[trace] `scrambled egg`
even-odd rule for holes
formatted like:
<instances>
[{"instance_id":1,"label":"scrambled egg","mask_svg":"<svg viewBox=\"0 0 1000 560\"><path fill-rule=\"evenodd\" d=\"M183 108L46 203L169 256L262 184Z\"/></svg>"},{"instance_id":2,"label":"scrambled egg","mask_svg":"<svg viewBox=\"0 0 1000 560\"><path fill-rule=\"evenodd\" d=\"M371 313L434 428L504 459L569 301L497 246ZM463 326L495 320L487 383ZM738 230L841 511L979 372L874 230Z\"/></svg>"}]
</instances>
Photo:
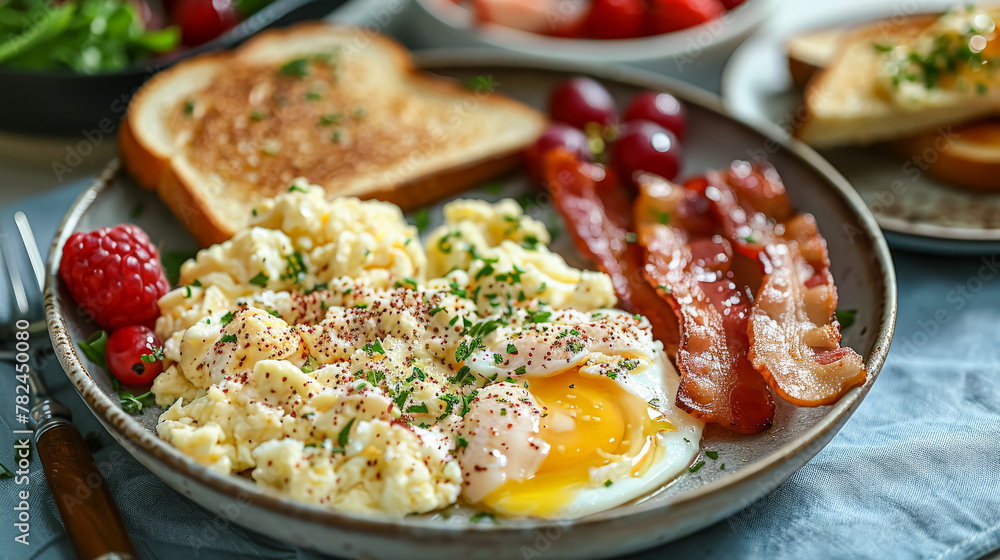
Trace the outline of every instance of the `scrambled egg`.
<instances>
[{"instance_id":1,"label":"scrambled egg","mask_svg":"<svg viewBox=\"0 0 1000 560\"><path fill-rule=\"evenodd\" d=\"M396 515L426 512L455 503L479 465L468 465L477 436L463 418L502 394L526 393L510 375L576 364L611 378L647 368L661 353L646 320L608 309L616 302L610 279L601 273L573 269L545 247L550 237L543 224L523 214L516 202L453 201L444 208L444 224L429 234L425 247L397 207L387 203L344 198L328 203L321 188L296 182L289 191L255 208L250 226L226 242L203 250L181 268L180 287L161 298L156 333L165 343L165 370L153 383L157 403L169 407L156 426L160 436L196 461L222 474L248 471L256 482L294 499L344 511ZM545 339L546 356L532 364L531 353ZM518 400L539 416L529 394Z\"/></svg>"}]
</instances>

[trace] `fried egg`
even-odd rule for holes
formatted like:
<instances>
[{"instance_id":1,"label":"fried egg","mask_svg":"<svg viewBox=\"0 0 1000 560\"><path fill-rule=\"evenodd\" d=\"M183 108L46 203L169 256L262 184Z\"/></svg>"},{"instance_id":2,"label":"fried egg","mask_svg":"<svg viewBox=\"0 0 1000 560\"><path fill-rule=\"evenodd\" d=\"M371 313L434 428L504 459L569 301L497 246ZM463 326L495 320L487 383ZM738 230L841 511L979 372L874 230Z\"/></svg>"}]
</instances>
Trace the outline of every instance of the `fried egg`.
<instances>
[{"instance_id":1,"label":"fried egg","mask_svg":"<svg viewBox=\"0 0 1000 560\"><path fill-rule=\"evenodd\" d=\"M528 516L546 518L575 518L599 512L649 494L681 474L696 457L703 424L673 405L680 379L658 344L647 337L630 337L628 331L619 329L621 316L604 322L566 325L548 324L519 332L482 352L481 359L471 360L473 371L488 378L514 370L506 380L486 386L472 404L462 429L458 454L465 482L463 496L467 502L506 516Z\"/></svg>"}]
</instances>

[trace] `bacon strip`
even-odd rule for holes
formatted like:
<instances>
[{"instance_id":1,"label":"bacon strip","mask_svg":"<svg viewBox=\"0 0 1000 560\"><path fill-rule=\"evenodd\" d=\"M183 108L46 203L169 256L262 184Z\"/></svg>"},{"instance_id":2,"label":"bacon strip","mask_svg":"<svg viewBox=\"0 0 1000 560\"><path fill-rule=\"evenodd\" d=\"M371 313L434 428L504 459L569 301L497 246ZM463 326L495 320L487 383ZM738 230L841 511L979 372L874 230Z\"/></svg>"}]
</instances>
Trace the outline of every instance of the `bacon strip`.
<instances>
[{"instance_id":1,"label":"bacon strip","mask_svg":"<svg viewBox=\"0 0 1000 560\"><path fill-rule=\"evenodd\" d=\"M770 166L751 167L745 162L736 162L726 171L709 174L706 179L706 193L726 235L740 253L757 259L764 276L751 313L748 330L750 359L772 388L788 401L801 406L817 406L835 402L850 388L864 383L867 377L862 358L850 348L841 347L840 325L835 318L838 296L829 267L827 246L810 214L792 216L783 187ZM768 208L777 215L766 215L758 208Z\"/></svg>"},{"instance_id":2,"label":"bacon strip","mask_svg":"<svg viewBox=\"0 0 1000 560\"><path fill-rule=\"evenodd\" d=\"M680 337L676 360L681 379L676 401L679 407L705 422L715 422L741 433L755 433L770 427L773 419L774 403L763 378L753 367L748 358L747 322L749 313L746 297L730 278L731 247L723 239L721 244L705 237L697 242L697 258L687 241L692 232L661 223L678 214L678 206L685 198L685 190L658 177L644 177L640 182L641 193L635 209L639 241L646 249L645 274L648 281L671 306L680 324Z\"/></svg>"},{"instance_id":3,"label":"bacon strip","mask_svg":"<svg viewBox=\"0 0 1000 560\"><path fill-rule=\"evenodd\" d=\"M654 288L647 283L643 275L643 251L640 245L628 242L627 237L632 227L631 200L622 188L614 184L598 185L588 164L582 163L565 150L553 150L546 156L546 179L556 207L566 223L578 249L610 277L622 308L631 313L639 313L647 317L651 323L654 337L662 343L669 356L674 356L678 347L679 331L677 321L670 306L658 296Z\"/></svg>"}]
</instances>

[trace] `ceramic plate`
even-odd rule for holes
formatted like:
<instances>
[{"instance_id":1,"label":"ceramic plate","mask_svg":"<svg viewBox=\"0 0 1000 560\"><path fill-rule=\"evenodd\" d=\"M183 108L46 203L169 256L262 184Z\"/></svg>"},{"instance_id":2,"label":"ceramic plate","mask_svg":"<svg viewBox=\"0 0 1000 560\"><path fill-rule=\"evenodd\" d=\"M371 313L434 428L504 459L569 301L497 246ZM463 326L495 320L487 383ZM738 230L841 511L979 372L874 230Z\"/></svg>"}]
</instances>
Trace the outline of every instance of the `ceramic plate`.
<instances>
[{"instance_id":1,"label":"ceramic plate","mask_svg":"<svg viewBox=\"0 0 1000 560\"><path fill-rule=\"evenodd\" d=\"M727 117L717 97L647 74L606 73L597 75L621 102L643 88L667 90L687 101L690 117L684 170L689 174L724 165L768 145L770 160L782 174L795 205L814 214L829 243L842 307L858 310L856 323L844 332L844 342L865 356L869 377L868 384L853 389L835 405L802 409L780 401L772 430L751 436L736 435L708 428L701 449L717 451L726 469L707 467L685 475L642 500L576 521L507 520L473 524L464 516L423 515L390 522L342 514L284 500L263 491L246 478L214 475L159 439L152 431L159 409L134 417L123 413L111 391L109 375L83 359L75 345L94 330L56 278L63 244L71 233L130 220L130 210L142 201L146 211L136 220L165 251L194 249L193 242L156 196L139 188L113 164L77 201L64 220L50 253L46 305L54 345L67 374L112 435L135 457L168 484L206 508L254 530L305 547L348 558L473 559L523 558L533 550L550 558L606 558L662 544L709 525L754 502L800 468L832 438L865 396L883 363L891 338L895 315L896 287L890 256L875 221L848 183L828 164L805 146L769 138L770 131L752 127ZM501 92L540 107L553 83L586 70L563 64L546 66L517 59L451 58L423 58L422 66L440 74L461 78L491 74ZM504 177L502 192L491 186L463 195L491 200L531 192L524 176ZM552 247L574 264L583 262L564 233ZM543 194L529 213L548 220L552 211Z\"/></svg>"},{"instance_id":2,"label":"ceramic plate","mask_svg":"<svg viewBox=\"0 0 1000 560\"><path fill-rule=\"evenodd\" d=\"M883 153L875 148L851 148L826 149L821 152L855 187L875 216L891 244L905 249L950 254L984 254L1000 251L1000 194L979 194L951 188L922 173L918 166ZM890 7L847 9L837 5L811 6L807 17L777 17L765 32L757 34L734 52L723 74L722 90L725 104L731 113L748 121L776 123L787 129L794 121L801 97L792 88L783 46L786 39L799 31L832 25L903 15L899 6ZM920 12L933 12L936 6L920 4Z\"/></svg>"}]
</instances>

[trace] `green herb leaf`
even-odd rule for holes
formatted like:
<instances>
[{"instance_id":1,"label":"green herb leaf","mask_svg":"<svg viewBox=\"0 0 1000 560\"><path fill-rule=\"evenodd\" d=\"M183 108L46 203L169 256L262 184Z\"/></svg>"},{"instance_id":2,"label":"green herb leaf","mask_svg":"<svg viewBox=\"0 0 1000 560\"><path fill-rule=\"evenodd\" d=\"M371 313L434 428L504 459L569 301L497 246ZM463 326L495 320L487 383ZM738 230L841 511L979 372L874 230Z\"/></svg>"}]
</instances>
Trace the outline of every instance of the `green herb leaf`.
<instances>
[{"instance_id":1,"label":"green herb leaf","mask_svg":"<svg viewBox=\"0 0 1000 560\"><path fill-rule=\"evenodd\" d=\"M105 348L108 338L108 333L102 330L94 333L83 342L77 344L88 359L106 370L108 368L105 356Z\"/></svg>"},{"instance_id":2,"label":"green herb leaf","mask_svg":"<svg viewBox=\"0 0 1000 560\"><path fill-rule=\"evenodd\" d=\"M261 287L265 289L270 278L262 272L258 272L253 278L249 280L249 284Z\"/></svg>"},{"instance_id":3,"label":"green herb leaf","mask_svg":"<svg viewBox=\"0 0 1000 560\"><path fill-rule=\"evenodd\" d=\"M280 71L282 75L300 78L306 77L309 72L309 61L305 58L298 58L290 61L281 66Z\"/></svg>"},{"instance_id":4,"label":"green herb leaf","mask_svg":"<svg viewBox=\"0 0 1000 560\"><path fill-rule=\"evenodd\" d=\"M356 418L351 418L342 430L338 433L338 442L339 446L344 447L346 446L349 440L349 436L350 430L356 419Z\"/></svg>"},{"instance_id":5,"label":"green herb leaf","mask_svg":"<svg viewBox=\"0 0 1000 560\"><path fill-rule=\"evenodd\" d=\"M470 517L470 522L477 523L486 520L495 523L496 519L494 514L486 512L479 512Z\"/></svg>"},{"instance_id":6,"label":"green herb leaf","mask_svg":"<svg viewBox=\"0 0 1000 560\"><path fill-rule=\"evenodd\" d=\"M166 275L171 285L176 285L180 275L180 268L185 262L196 257L198 252L192 251L162 251L160 259Z\"/></svg>"},{"instance_id":7,"label":"green herb leaf","mask_svg":"<svg viewBox=\"0 0 1000 560\"><path fill-rule=\"evenodd\" d=\"M420 209L413 213L414 224L417 228L419 233L422 234L426 231L430 224L430 215L428 209Z\"/></svg>"},{"instance_id":8,"label":"green herb leaf","mask_svg":"<svg viewBox=\"0 0 1000 560\"><path fill-rule=\"evenodd\" d=\"M718 456L718 452L714 451L706 451L705 454L707 457L713 460L717 460L719 455Z\"/></svg>"},{"instance_id":9,"label":"green herb leaf","mask_svg":"<svg viewBox=\"0 0 1000 560\"><path fill-rule=\"evenodd\" d=\"M219 342L224 343L237 343L237 334L227 334L220 337Z\"/></svg>"},{"instance_id":10,"label":"green herb leaf","mask_svg":"<svg viewBox=\"0 0 1000 560\"><path fill-rule=\"evenodd\" d=\"M701 461L689 468L689 472L694 473L701 469L706 463L703 461Z\"/></svg>"},{"instance_id":11,"label":"green herb leaf","mask_svg":"<svg viewBox=\"0 0 1000 560\"><path fill-rule=\"evenodd\" d=\"M849 309L851 310L837 310L835 313L836 320L840 323L841 329L849 328L856 321L857 310Z\"/></svg>"}]
</instances>

